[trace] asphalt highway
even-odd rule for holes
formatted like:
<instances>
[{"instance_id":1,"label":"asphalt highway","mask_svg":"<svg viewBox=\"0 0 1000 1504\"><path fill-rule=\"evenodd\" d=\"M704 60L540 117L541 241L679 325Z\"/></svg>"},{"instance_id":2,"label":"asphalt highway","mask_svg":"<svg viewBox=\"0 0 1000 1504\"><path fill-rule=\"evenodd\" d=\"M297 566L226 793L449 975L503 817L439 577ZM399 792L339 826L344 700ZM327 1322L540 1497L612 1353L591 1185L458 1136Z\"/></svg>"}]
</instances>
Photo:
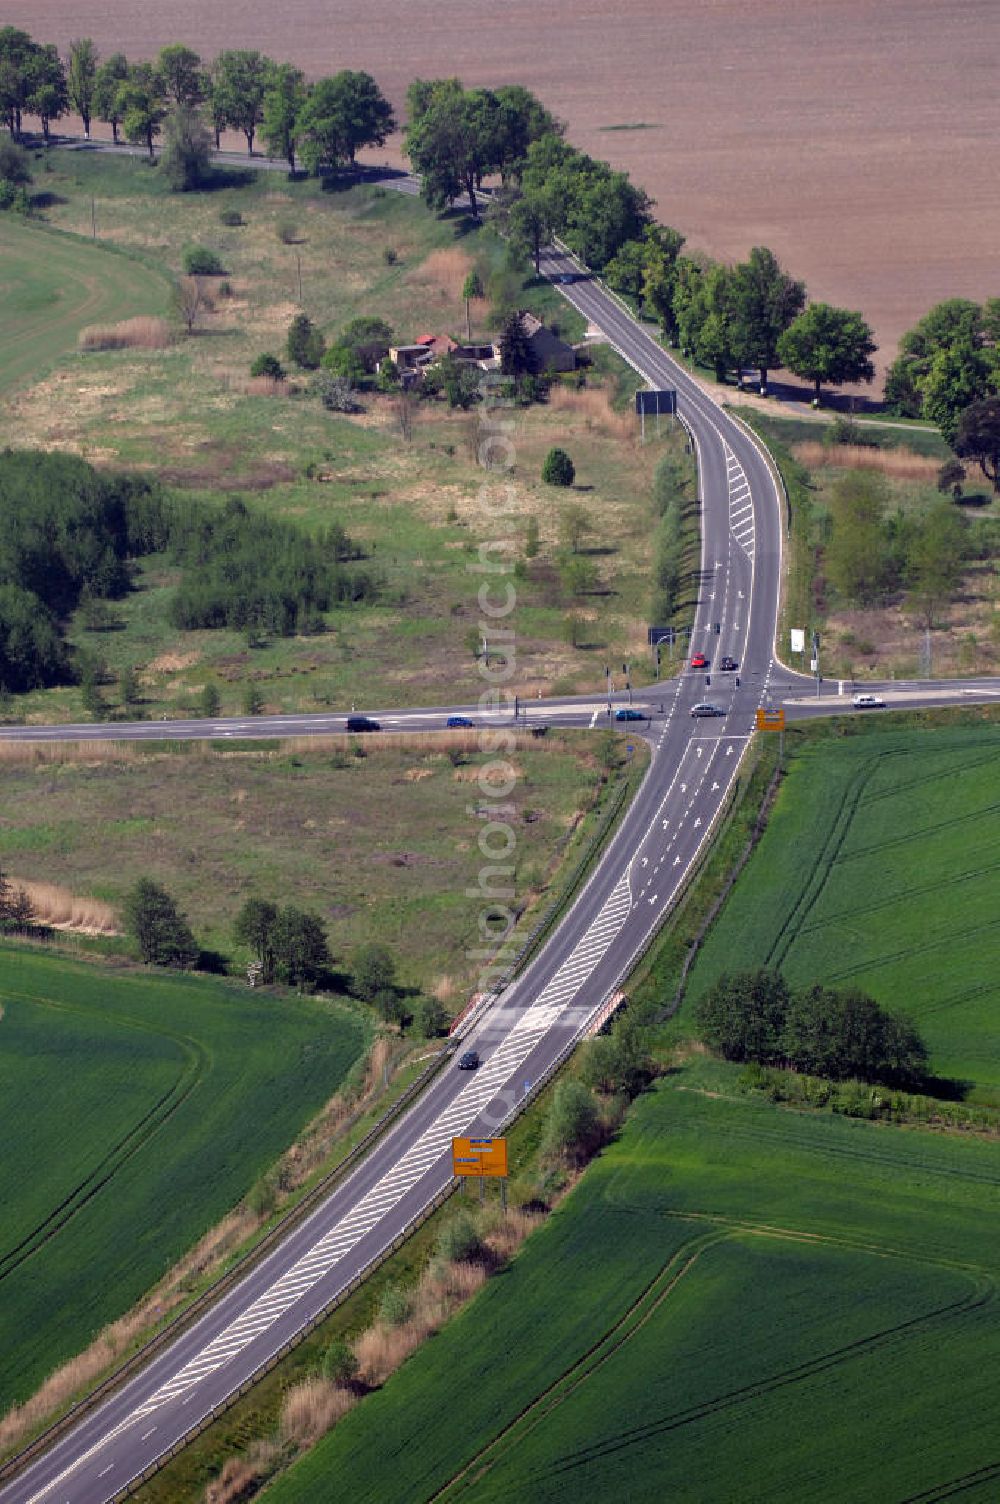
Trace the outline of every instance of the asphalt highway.
<instances>
[{"instance_id":1,"label":"asphalt highway","mask_svg":"<svg viewBox=\"0 0 1000 1504\"><path fill-rule=\"evenodd\" d=\"M648 724L635 724L654 749L649 772L594 872L555 932L527 968L482 1016L463 1045L478 1049L483 1063L474 1073L447 1066L348 1179L216 1305L29 1465L0 1494L2 1504L97 1504L112 1499L230 1395L379 1255L449 1183L452 1135L496 1133L515 1114L529 1089L585 1031L599 1008L614 993L672 904L723 810L761 704L790 702L798 713L829 713L840 697L815 695L813 682L776 663L774 645L782 549L782 500L758 442L725 415L607 293L568 257L548 252L542 270L635 368L642 384L677 389L679 410L697 453L703 532L699 596L691 648L715 662L724 654L739 662L739 674L686 669L677 679L635 695L635 707L649 710ZM344 730L344 713L334 715L48 727L2 727L0 736L11 739L302 735ZM524 724L607 725L607 696L523 703ZM366 711L388 730L427 729L454 713L480 719L474 706ZM723 714L693 719L692 705L710 699ZM993 681L982 696L1000 695L1000 681Z\"/></svg>"}]
</instances>

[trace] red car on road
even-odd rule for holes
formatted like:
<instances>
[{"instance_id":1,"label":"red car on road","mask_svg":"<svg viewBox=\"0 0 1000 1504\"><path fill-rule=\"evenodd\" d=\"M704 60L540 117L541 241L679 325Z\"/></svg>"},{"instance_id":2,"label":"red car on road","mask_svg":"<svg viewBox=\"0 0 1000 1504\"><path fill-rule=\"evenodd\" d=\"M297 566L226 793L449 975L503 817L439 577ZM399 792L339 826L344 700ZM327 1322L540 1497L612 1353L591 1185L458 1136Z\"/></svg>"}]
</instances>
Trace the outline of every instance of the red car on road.
<instances>
[{"instance_id":1,"label":"red car on road","mask_svg":"<svg viewBox=\"0 0 1000 1504\"><path fill-rule=\"evenodd\" d=\"M709 661L706 656L700 653L696 653L690 660L692 669L706 669L709 665Z\"/></svg>"}]
</instances>

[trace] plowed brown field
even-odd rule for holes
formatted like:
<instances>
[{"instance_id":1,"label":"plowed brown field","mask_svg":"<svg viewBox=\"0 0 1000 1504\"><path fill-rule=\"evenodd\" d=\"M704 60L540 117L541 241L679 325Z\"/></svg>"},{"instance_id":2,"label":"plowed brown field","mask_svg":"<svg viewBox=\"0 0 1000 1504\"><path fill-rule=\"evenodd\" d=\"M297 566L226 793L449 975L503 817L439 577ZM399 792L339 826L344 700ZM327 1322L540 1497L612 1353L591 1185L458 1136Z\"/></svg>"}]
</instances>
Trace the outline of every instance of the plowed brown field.
<instances>
[{"instance_id":1,"label":"plowed brown field","mask_svg":"<svg viewBox=\"0 0 1000 1504\"><path fill-rule=\"evenodd\" d=\"M167 42L184 41L208 56L226 46L254 47L297 62L312 75L346 66L371 70L399 106L411 77L459 74L468 85L522 80L568 122L574 143L627 169L657 198L659 215L719 258L737 258L755 243L769 243L816 297L861 308L875 326L886 358L900 333L933 302L949 295L985 296L1000 291L995 265L1000 212L994 187L1000 175L1000 96L994 77L1000 32L997 0L555 0L285 0L277 6L242 0L160 0L159 5L115 7L100 0L4 0L2 18L64 48L72 36L91 34L101 49L148 55Z\"/></svg>"}]
</instances>

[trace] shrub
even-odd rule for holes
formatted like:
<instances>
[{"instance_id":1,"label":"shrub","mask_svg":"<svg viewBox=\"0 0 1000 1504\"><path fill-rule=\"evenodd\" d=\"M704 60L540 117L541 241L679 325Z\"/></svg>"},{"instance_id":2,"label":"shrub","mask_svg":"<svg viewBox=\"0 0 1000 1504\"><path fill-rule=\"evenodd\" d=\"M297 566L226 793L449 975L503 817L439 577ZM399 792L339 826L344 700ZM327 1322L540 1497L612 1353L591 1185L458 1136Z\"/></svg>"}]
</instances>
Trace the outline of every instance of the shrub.
<instances>
[{"instance_id":1,"label":"shrub","mask_svg":"<svg viewBox=\"0 0 1000 1504\"><path fill-rule=\"evenodd\" d=\"M429 1039L439 1037L447 1031L448 1023L448 1015L446 1009L436 998L422 997L417 1003L415 1011L417 1026L424 1038Z\"/></svg>"},{"instance_id":2,"label":"shrub","mask_svg":"<svg viewBox=\"0 0 1000 1504\"><path fill-rule=\"evenodd\" d=\"M473 1262L482 1251L482 1242L474 1225L469 1217L462 1214L447 1223L438 1237L436 1252L440 1258L455 1262Z\"/></svg>"},{"instance_id":3,"label":"shrub","mask_svg":"<svg viewBox=\"0 0 1000 1504\"><path fill-rule=\"evenodd\" d=\"M575 477L575 468L569 456L563 449L556 447L550 450L544 462L541 477L544 483L555 486L568 487L573 484Z\"/></svg>"},{"instance_id":4,"label":"shrub","mask_svg":"<svg viewBox=\"0 0 1000 1504\"><path fill-rule=\"evenodd\" d=\"M580 1163L587 1159L599 1145L602 1132L597 1103L592 1093L581 1081L571 1079L560 1082L556 1088L552 1105L547 1116L543 1143L546 1152L574 1163Z\"/></svg>"},{"instance_id":5,"label":"shrub","mask_svg":"<svg viewBox=\"0 0 1000 1504\"><path fill-rule=\"evenodd\" d=\"M387 1326L401 1326L408 1318L411 1311L411 1300L407 1291L397 1284L389 1284L384 1291L379 1306L379 1317Z\"/></svg>"},{"instance_id":6,"label":"shrub","mask_svg":"<svg viewBox=\"0 0 1000 1504\"><path fill-rule=\"evenodd\" d=\"M291 245L298 243L298 227L297 222L289 218L283 218L278 221L275 228L277 237L282 244Z\"/></svg>"},{"instance_id":7,"label":"shrub","mask_svg":"<svg viewBox=\"0 0 1000 1504\"><path fill-rule=\"evenodd\" d=\"M190 276L221 276L224 272L224 268L217 254L206 247L194 245L185 248L182 259L184 272Z\"/></svg>"},{"instance_id":8,"label":"shrub","mask_svg":"<svg viewBox=\"0 0 1000 1504\"><path fill-rule=\"evenodd\" d=\"M236 209L222 209L219 214L219 219L220 223L227 227L241 227L244 223L242 215L240 211Z\"/></svg>"},{"instance_id":9,"label":"shrub","mask_svg":"<svg viewBox=\"0 0 1000 1504\"><path fill-rule=\"evenodd\" d=\"M380 992L391 990L394 986L396 971L394 958L388 948L377 942L370 942L359 949L355 956L354 971L354 989L364 1000L372 1002Z\"/></svg>"},{"instance_id":10,"label":"shrub","mask_svg":"<svg viewBox=\"0 0 1000 1504\"><path fill-rule=\"evenodd\" d=\"M395 248L387 244L383 249L382 253L385 264L389 266L395 265L398 260L398 254Z\"/></svg>"},{"instance_id":11,"label":"shrub","mask_svg":"<svg viewBox=\"0 0 1000 1504\"><path fill-rule=\"evenodd\" d=\"M322 369L315 375L310 384L310 391L319 397L324 407L331 411L346 413L358 411L358 405L352 394L352 385L348 378Z\"/></svg>"},{"instance_id":12,"label":"shrub","mask_svg":"<svg viewBox=\"0 0 1000 1504\"><path fill-rule=\"evenodd\" d=\"M346 1387L355 1379L359 1369L359 1362L351 1346L342 1340L332 1342L327 1349L322 1360L322 1375L332 1382Z\"/></svg>"},{"instance_id":13,"label":"shrub","mask_svg":"<svg viewBox=\"0 0 1000 1504\"><path fill-rule=\"evenodd\" d=\"M300 312L293 320L289 328L286 345L289 360L300 368L314 370L320 365L325 349L325 343L321 334L306 314Z\"/></svg>"},{"instance_id":14,"label":"shrub","mask_svg":"<svg viewBox=\"0 0 1000 1504\"><path fill-rule=\"evenodd\" d=\"M29 153L9 137L0 138L0 180L5 180L16 186L22 186L32 182Z\"/></svg>"},{"instance_id":15,"label":"shrub","mask_svg":"<svg viewBox=\"0 0 1000 1504\"><path fill-rule=\"evenodd\" d=\"M285 372L278 357L270 352L263 352L254 359L250 368L251 378L266 377L278 382L284 378Z\"/></svg>"},{"instance_id":16,"label":"shrub","mask_svg":"<svg viewBox=\"0 0 1000 1504\"><path fill-rule=\"evenodd\" d=\"M0 210L9 210L26 215L30 209L30 203L25 188L16 184L8 178L0 178Z\"/></svg>"}]
</instances>

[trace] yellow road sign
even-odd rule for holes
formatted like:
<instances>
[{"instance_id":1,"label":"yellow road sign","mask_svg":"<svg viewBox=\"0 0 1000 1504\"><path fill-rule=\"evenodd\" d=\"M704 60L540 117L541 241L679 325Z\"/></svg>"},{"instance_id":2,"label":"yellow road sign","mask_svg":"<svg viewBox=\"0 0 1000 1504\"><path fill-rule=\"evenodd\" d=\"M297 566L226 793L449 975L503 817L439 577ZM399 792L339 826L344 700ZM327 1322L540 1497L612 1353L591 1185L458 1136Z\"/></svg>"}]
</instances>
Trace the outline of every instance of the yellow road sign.
<instances>
[{"instance_id":1,"label":"yellow road sign","mask_svg":"<svg viewBox=\"0 0 1000 1504\"><path fill-rule=\"evenodd\" d=\"M763 708L758 708L756 712L756 729L764 731L785 731L785 712L783 708L776 711L769 711Z\"/></svg>"},{"instance_id":2,"label":"yellow road sign","mask_svg":"<svg viewBox=\"0 0 1000 1504\"><path fill-rule=\"evenodd\" d=\"M482 1138L454 1137L452 1142L453 1172L454 1176L507 1177L507 1138Z\"/></svg>"}]
</instances>

